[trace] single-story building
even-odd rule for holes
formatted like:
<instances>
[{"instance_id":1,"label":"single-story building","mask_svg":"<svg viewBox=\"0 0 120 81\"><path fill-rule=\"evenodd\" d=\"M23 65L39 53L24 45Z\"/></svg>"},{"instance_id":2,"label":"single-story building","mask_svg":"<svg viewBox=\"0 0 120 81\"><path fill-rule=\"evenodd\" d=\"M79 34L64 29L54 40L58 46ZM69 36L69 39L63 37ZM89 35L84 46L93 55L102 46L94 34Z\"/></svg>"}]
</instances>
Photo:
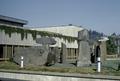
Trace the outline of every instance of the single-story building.
<instances>
[{"instance_id":1,"label":"single-story building","mask_svg":"<svg viewBox=\"0 0 120 81\"><path fill-rule=\"evenodd\" d=\"M71 24L69 25L54 26L48 27L34 27L32 28L28 27L24 27L22 26L27 24L27 21L25 20L18 19L10 17L0 15L0 60L7 60L13 57L14 56L15 48L24 47L22 48L36 46L41 46L41 44L36 43L36 39L44 36L47 37L51 37L53 38L58 42L54 45L49 46L52 47L57 47L61 49L62 48L62 44L64 44L66 47L67 52L66 53L66 60L68 61L72 61L76 62L80 56L80 53L85 53L89 53L88 57L89 55L90 57L90 52L88 47L82 47L81 47L84 43L88 46L87 42L89 43L89 41L88 30L80 26L72 25ZM81 52L82 50L83 49L84 51L88 51L89 52ZM83 42L81 45L80 41L83 41ZM86 60L89 60L87 57ZM82 31L85 30L84 32ZM83 33L80 33L81 32ZM86 49L88 50L85 50ZM84 57L84 54L83 55ZM84 62L84 59L83 60Z\"/></svg>"},{"instance_id":2,"label":"single-story building","mask_svg":"<svg viewBox=\"0 0 120 81\"><path fill-rule=\"evenodd\" d=\"M77 42L78 32L79 31L83 30L85 28L82 28L79 26L68 25L64 26L49 27L41 28L31 28L23 27L23 25L27 24L27 21L23 20L10 17L5 16L1 16L0 14L0 22L1 20L0 25L0 59L2 60L11 58L14 54L14 48L19 47L25 47L38 46L41 44L37 44L35 39L38 38L40 38L42 36L49 36L55 38L55 39L57 42L56 44L51 46L52 47L56 47L54 46L61 48L61 43L64 43L66 46L68 51L67 55L66 53L68 59L76 59L78 55L78 46ZM51 30L49 31L46 30Z\"/></svg>"}]
</instances>

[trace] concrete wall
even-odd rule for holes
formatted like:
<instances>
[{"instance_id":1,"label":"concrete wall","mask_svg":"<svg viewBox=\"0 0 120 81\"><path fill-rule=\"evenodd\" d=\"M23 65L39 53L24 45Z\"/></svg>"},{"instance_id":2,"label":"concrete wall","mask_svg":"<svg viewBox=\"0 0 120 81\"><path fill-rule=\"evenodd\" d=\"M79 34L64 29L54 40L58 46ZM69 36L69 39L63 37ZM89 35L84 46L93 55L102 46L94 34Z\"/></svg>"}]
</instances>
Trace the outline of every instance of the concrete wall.
<instances>
[{"instance_id":1,"label":"concrete wall","mask_svg":"<svg viewBox=\"0 0 120 81\"><path fill-rule=\"evenodd\" d=\"M0 31L0 44L15 45L31 46L39 46L39 44L37 44L35 40L34 41L31 34L28 34L27 36L27 40L25 37L22 41L21 38L21 34L16 33L12 33L10 38L8 34L4 34L6 33L4 31ZM57 47L55 46L60 47L61 47L61 43L64 43L65 44L67 48L78 48L78 46L77 41L71 42L71 43L62 39L55 37L54 37L57 42L56 44L51 46L52 47ZM71 27L73 28L69 30L72 30L72 31L68 32L72 35L69 36L74 36L72 34L76 34L74 35L77 36L78 32L77 31L78 31L76 28L77 27ZM65 32L66 32L66 27L65 30L63 28L59 28L59 29L64 31ZM37 38L40 38L42 36L38 35L37 34ZM59 32L55 32L57 33L61 33L60 30ZM67 26L67 28L68 30L69 28ZM51 27L50 30L52 31ZM68 36L70 35L65 34ZM76 30L76 31L73 30Z\"/></svg>"},{"instance_id":2,"label":"concrete wall","mask_svg":"<svg viewBox=\"0 0 120 81\"><path fill-rule=\"evenodd\" d=\"M30 28L33 30L41 31L45 31L57 33L67 36L78 37L78 31L80 31L84 29L85 28L78 27L80 26L54 26L52 27L37 28ZM64 43L65 44L67 48L78 48L78 45L77 41L69 43L68 41L64 41L63 39L55 38L56 42L57 41L56 45L53 46L56 46L61 47L61 43Z\"/></svg>"},{"instance_id":3,"label":"concrete wall","mask_svg":"<svg viewBox=\"0 0 120 81\"><path fill-rule=\"evenodd\" d=\"M34 81L120 81L120 77L118 76L114 76L100 75L92 75L88 74L90 75L86 74L76 74L62 73L56 73L42 72L29 72L23 71L15 72L17 71L10 72L10 71L8 72L0 72L0 78L4 78L15 79L23 80Z\"/></svg>"},{"instance_id":4,"label":"concrete wall","mask_svg":"<svg viewBox=\"0 0 120 81\"><path fill-rule=\"evenodd\" d=\"M47 31L57 33L68 36L77 37L78 37L78 31L80 31L84 29L85 28L83 28L79 26L69 26L65 25L67 26L56 26L50 27L46 27L42 28L44 27L36 28L30 28L33 30L43 31Z\"/></svg>"},{"instance_id":5,"label":"concrete wall","mask_svg":"<svg viewBox=\"0 0 120 81\"><path fill-rule=\"evenodd\" d=\"M3 33L5 32L0 31L0 44L4 43L3 42Z\"/></svg>"},{"instance_id":6,"label":"concrete wall","mask_svg":"<svg viewBox=\"0 0 120 81\"><path fill-rule=\"evenodd\" d=\"M10 38L8 34L4 34L6 33L4 31L0 31L0 44L14 45L26 45L30 46L33 45L37 45L35 41L35 39L34 41L31 34L28 34L27 38L28 36L27 40L25 37L22 41L21 39L21 35L17 33L12 33Z\"/></svg>"},{"instance_id":7,"label":"concrete wall","mask_svg":"<svg viewBox=\"0 0 120 81\"><path fill-rule=\"evenodd\" d=\"M61 43L64 43L65 44L67 48L78 48L78 44L76 39L74 42L69 42L59 38L55 38L56 42L57 41L55 45L51 45L51 47L61 47Z\"/></svg>"}]
</instances>

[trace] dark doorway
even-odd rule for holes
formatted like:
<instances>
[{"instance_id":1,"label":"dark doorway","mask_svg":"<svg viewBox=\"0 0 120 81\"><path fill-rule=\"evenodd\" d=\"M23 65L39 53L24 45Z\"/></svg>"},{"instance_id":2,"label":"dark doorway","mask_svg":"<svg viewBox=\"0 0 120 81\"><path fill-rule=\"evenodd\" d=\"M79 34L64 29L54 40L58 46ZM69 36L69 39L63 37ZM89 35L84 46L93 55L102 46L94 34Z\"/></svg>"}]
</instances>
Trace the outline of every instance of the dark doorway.
<instances>
[{"instance_id":1,"label":"dark doorway","mask_svg":"<svg viewBox=\"0 0 120 81\"><path fill-rule=\"evenodd\" d=\"M0 45L0 58L3 58L3 46Z\"/></svg>"},{"instance_id":2,"label":"dark doorway","mask_svg":"<svg viewBox=\"0 0 120 81\"><path fill-rule=\"evenodd\" d=\"M91 53L91 63L95 63L95 57L94 53Z\"/></svg>"},{"instance_id":3,"label":"dark doorway","mask_svg":"<svg viewBox=\"0 0 120 81\"><path fill-rule=\"evenodd\" d=\"M99 57L100 57L100 46L97 46L96 49L96 58Z\"/></svg>"},{"instance_id":4,"label":"dark doorway","mask_svg":"<svg viewBox=\"0 0 120 81\"><path fill-rule=\"evenodd\" d=\"M101 55L100 50L100 46L99 45L95 47L95 49L91 54L91 63L96 63L97 62L97 58L100 57L100 53Z\"/></svg>"}]
</instances>

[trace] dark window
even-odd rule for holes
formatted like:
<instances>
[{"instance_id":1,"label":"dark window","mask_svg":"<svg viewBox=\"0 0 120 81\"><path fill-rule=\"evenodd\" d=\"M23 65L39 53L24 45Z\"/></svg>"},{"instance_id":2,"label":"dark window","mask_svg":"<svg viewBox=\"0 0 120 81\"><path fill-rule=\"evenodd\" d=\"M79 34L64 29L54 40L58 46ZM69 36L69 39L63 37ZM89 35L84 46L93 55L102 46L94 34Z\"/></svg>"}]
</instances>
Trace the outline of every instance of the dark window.
<instances>
[{"instance_id":1,"label":"dark window","mask_svg":"<svg viewBox=\"0 0 120 81\"><path fill-rule=\"evenodd\" d=\"M3 58L3 46L0 46L0 58Z\"/></svg>"}]
</instances>

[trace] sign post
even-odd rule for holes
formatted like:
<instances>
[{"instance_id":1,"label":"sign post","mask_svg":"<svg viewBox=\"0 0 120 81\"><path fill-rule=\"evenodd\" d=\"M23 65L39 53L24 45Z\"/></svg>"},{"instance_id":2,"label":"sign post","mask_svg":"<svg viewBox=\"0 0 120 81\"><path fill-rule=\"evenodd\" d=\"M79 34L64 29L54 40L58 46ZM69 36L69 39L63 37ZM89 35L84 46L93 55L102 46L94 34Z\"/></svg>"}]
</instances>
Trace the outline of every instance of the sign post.
<instances>
[{"instance_id":1,"label":"sign post","mask_svg":"<svg viewBox=\"0 0 120 81\"><path fill-rule=\"evenodd\" d=\"M24 57L22 55L21 57L21 66L19 67L23 68L24 67L23 62Z\"/></svg>"},{"instance_id":2,"label":"sign post","mask_svg":"<svg viewBox=\"0 0 120 81\"><path fill-rule=\"evenodd\" d=\"M97 72L101 72L101 58L99 56L97 59Z\"/></svg>"}]
</instances>

